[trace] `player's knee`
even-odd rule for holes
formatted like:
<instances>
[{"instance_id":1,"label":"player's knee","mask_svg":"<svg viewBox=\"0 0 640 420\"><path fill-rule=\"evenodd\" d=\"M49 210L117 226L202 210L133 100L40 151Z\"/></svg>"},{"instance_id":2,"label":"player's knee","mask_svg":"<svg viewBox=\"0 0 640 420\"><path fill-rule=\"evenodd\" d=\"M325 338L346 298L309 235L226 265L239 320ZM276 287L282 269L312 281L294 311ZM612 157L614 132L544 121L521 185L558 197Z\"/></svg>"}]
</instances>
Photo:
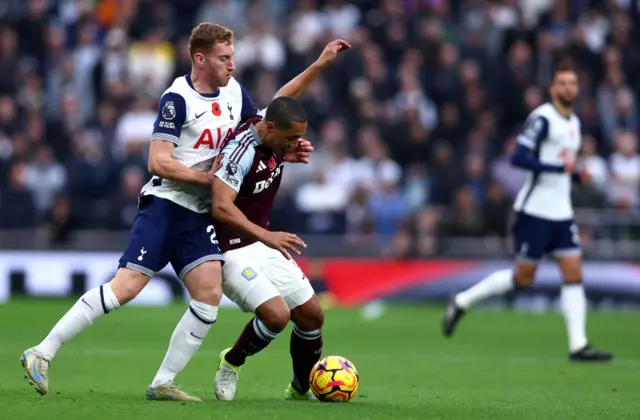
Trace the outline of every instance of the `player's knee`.
<instances>
[{"instance_id":1,"label":"player's knee","mask_svg":"<svg viewBox=\"0 0 640 420\"><path fill-rule=\"evenodd\" d=\"M527 276L515 276L514 274L514 284L516 288L521 289L527 288L531 286L533 282L533 278L531 278Z\"/></svg>"},{"instance_id":2,"label":"player's knee","mask_svg":"<svg viewBox=\"0 0 640 420\"><path fill-rule=\"evenodd\" d=\"M565 283L578 283L582 282L582 271L579 265L573 265L568 267L564 267L561 271L562 271L563 279Z\"/></svg>"},{"instance_id":3,"label":"player's knee","mask_svg":"<svg viewBox=\"0 0 640 420\"><path fill-rule=\"evenodd\" d=\"M150 280L148 276L139 272L130 269L120 268L114 278L108 283L121 306L134 299L142 290Z\"/></svg>"},{"instance_id":4,"label":"player's knee","mask_svg":"<svg viewBox=\"0 0 640 420\"><path fill-rule=\"evenodd\" d=\"M295 324L300 328L305 331L309 331L322 329L324 322L324 313L320 307L318 310L308 313L300 322Z\"/></svg>"},{"instance_id":5,"label":"player's knee","mask_svg":"<svg viewBox=\"0 0 640 420\"><path fill-rule=\"evenodd\" d=\"M517 264L514 273L514 284L516 288L527 288L531 286L534 280L536 270L536 266L525 264Z\"/></svg>"},{"instance_id":6,"label":"player's knee","mask_svg":"<svg viewBox=\"0 0 640 420\"><path fill-rule=\"evenodd\" d=\"M222 297L221 274L221 269L219 261L207 261L189 272L185 275L184 280L185 285L190 295L194 300L214 306L218 306Z\"/></svg>"},{"instance_id":7,"label":"player's knee","mask_svg":"<svg viewBox=\"0 0 640 420\"><path fill-rule=\"evenodd\" d=\"M291 313L285 302L280 298L275 298L266 302L256 310L256 315L269 330L275 333L281 332L287 325L291 317Z\"/></svg>"},{"instance_id":8,"label":"player's knee","mask_svg":"<svg viewBox=\"0 0 640 420\"><path fill-rule=\"evenodd\" d=\"M324 322L324 312L319 304L318 300L314 297L306 303L292 310L292 320L298 328L304 331L310 331L322 329Z\"/></svg>"},{"instance_id":9,"label":"player's knee","mask_svg":"<svg viewBox=\"0 0 640 420\"><path fill-rule=\"evenodd\" d=\"M207 284L197 289L197 293L191 295L193 299L213 306L219 306L222 296L222 291L219 285L213 284Z\"/></svg>"},{"instance_id":10,"label":"player's knee","mask_svg":"<svg viewBox=\"0 0 640 420\"><path fill-rule=\"evenodd\" d=\"M565 283L582 283L582 278L581 257L568 257L564 258L558 259L558 263Z\"/></svg>"}]
</instances>

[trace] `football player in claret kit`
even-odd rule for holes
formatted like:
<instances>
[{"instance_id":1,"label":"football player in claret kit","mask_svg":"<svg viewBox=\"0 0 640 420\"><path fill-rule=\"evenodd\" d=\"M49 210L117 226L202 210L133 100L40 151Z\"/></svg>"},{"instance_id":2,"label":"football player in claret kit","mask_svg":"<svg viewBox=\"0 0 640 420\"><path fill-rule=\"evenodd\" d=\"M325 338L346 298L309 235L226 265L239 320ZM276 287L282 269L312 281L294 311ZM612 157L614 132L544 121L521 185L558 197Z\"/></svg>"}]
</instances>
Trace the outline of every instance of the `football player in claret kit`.
<instances>
[{"instance_id":1,"label":"football player in claret kit","mask_svg":"<svg viewBox=\"0 0 640 420\"><path fill-rule=\"evenodd\" d=\"M297 161L295 150L307 128L306 115L300 104L290 97L275 98L267 108L265 118L241 132L223 148L223 167L219 170L213 183L213 195L212 214L225 260L223 271L223 292L244 311L254 313L255 317L247 324L233 347L221 353L214 385L216 395L219 400L232 400L235 396L240 368L248 357L264 349L286 326L291 319L293 326L290 347L293 364L293 379L286 389L286 397L292 399L310 399L309 376L314 365L320 358L322 347L321 329L324 321L324 314L308 280L290 255L300 253L297 247L307 247L295 234L268 231L270 213L280 184L285 161Z\"/></svg>"},{"instance_id":2,"label":"football player in claret kit","mask_svg":"<svg viewBox=\"0 0 640 420\"><path fill-rule=\"evenodd\" d=\"M496 271L469 289L458 293L446 309L442 328L445 336L451 336L464 313L473 305L491 296L529 287L533 282L538 262L547 253L557 260L564 282L560 293L561 307L567 330L569 346L569 361L609 361L612 357L611 353L600 351L590 346L586 334L586 318L587 304L582 281L582 264L578 230L573 220L573 210L571 202L571 181L585 182L590 179L589 173L576 171L575 161L581 144L581 130L579 118L573 113L573 103L578 93L578 82L576 73L569 64L564 63L555 70L550 89L552 102L544 104L533 111L526 122L524 132L519 136L517 149L512 159L513 164L528 171L528 177L514 204L516 219L513 229L517 258L514 269Z\"/></svg>"},{"instance_id":3,"label":"football player in claret kit","mask_svg":"<svg viewBox=\"0 0 640 420\"><path fill-rule=\"evenodd\" d=\"M98 319L135 298L147 284L153 275L169 263L186 286L191 298L189 305L174 331L165 357L146 394L147 399L197 402L199 398L189 395L174 384L174 380L198 349L217 318L218 306L222 295L221 264L222 256L210 214L211 183L220 162L214 161L225 138L243 122L259 113L243 87L233 78L233 31L208 21L193 28L189 43L192 66L191 72L185 76L177 78L161 97L157 119L154 124L149 156L149 170L153 177L142 189L138 212L116 274L112 281L87 291L58 322L40 344L25 351L21 358L26 378L40 394L48 393L50 362L61 347ZM340 52L350 47L345 41L337 40L328 44L319 59L311 66L281 89L276 95L299 96L323 68L332 62Z\"/></svg>"}]
</instances>

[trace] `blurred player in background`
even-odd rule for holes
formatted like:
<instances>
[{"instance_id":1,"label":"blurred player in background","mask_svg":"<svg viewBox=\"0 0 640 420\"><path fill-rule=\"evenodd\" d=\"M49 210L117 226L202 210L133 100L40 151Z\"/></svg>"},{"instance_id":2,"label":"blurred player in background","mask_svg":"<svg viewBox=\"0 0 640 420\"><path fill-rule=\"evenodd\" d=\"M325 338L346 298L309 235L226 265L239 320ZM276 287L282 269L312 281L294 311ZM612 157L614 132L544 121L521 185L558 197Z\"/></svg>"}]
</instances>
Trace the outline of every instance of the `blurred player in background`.
<instances>
[{"instance_id":1,"label":"blurred player in background","mask_svg":"<svg viewBox=\"0 0 640 420\"><path fill-rule=\"evenodd\" d=\"M272 232L268 230L270 214L281 180L284 163L300 161L298 150L306 145L300 139L307 129L307 117L301 105L293 98L281 97L274 99L267 109L265 118L241 132L223 149L223 167L219 170L213 183L213 197L212 214L225 257L223 290L226 296L239 305L242 310L256 315L245 327L234 346L221 352L214 388L219 400L232 400L235 396L240 370L247 357L262 351L285 328L289 321L293 321L290 349L293 362L293 379L285 391L288 399L310 399L312 395L309 389L309 375L313 366L320 358L322 350L322 328L324 315L310 283L290 255L300 253L296 247L307 247L297 235L284 232Z\"/></svg>"},{"instance_id":2,"label":"blurred player in background","mask_svg":"<svg viewBox=\"0 0 640 420\"><path fill-rule=\"evenodd\" d=\"M211 183L218 166L214 160L225 138L237 128L239 124L259 114L244 88L233 78L234 64L233 31L212 23L202 23L194 28L189 41L192 69L186 76L177 78L160 100L158 115L154 125L148 163L152 179L142 188L138 213L114 280L86 292L60 320L40 344L25 351L21 358L27 379L41 395L48 393L50 362L63 344L68 342L99 318L132 300L140 293L155 273L170 263L188 290L191 298L188 308L172 335L167 353L147 393L148 400L201 401L176 387L174 380L197 351L217 317L218 307L222 295L221 282L221 253L209 212ZM280 90L276 95L300 95L321 69L330 63L344 46L341 40L328 45L316 63Z\"/></svg>"},{"instance_id":3,"label":"blurred player in background","mask_svg":"<svg viewBox=\"0 0 640 420\"><path fill-rule=\"evenodd\" d=\"M445 336L451 336L464 313L475 304L491 296L529 287L533 282L538 263L544 254L549 254L556 259L564 281L560 298L569 341L570 361L609 361L612 357L611 353L600 351L590 346L586 334L586 318L587 304L582 279L582 264L578 229L573 220L573 210L571 202L571 179L581 182L587 182L591 179L589 173L577 171L575 161L581 144L581 131L580 120L573 112L573 103L578 93L577 74L567 62L555 69L550 90L552 101L535 109L527 119L524 132L518 138L518 145L512 160L512 164L529 171L527 181L517 196L514 206L516 220L513 229L517 259L513 270L503 270L493 273L471 288L457 294L446 310L442 328Z\"/></svg>"}]
</instances>

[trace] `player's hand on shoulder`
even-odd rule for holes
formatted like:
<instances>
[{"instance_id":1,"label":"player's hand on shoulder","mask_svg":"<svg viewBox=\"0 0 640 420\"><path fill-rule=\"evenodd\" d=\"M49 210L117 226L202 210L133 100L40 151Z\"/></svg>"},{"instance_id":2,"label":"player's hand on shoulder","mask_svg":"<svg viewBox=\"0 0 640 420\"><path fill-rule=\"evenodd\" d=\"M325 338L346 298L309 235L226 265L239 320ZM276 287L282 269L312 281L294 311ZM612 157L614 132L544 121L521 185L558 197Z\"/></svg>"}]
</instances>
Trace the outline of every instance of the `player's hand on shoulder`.
<instances>
[{"instance_id":1,"label":"player's hand on shoulder","mask_svg":"<svg viewBox=\"0 0 640 420\"><path fill-rule=\"evenodd\" d=\"M301 163L308 164L311 153L313 153L314 149L311 143L307 140L303 139L299 139L296 148L290 151L285 154L285 161L291 163Z\"/></svg>"},{"instance_id":2,"label":"player's hand on shoulder","mask_svg":"<svg viewBox=\"0 0 640 420\"><path fill-rule=\"evenodd\" d=\"M337 39L327 44L327 45L321 54L317 62L323 67L328 65L332 63L336 58L339 54L351 48L351 45L347 42L341 39Z\"/></svg>"},{"instance_id":3,"label":"player's hand on shoulder","mask_svg":"<svg viewBox=\"0 0 640 420\"><path fill-rule=\"evenodd\" d=\"M262 241L266 245L281 252L286 259L291 259L290 251L291 252L297 255L301 255L301 251L297 248L306 248L306 245L297 235L285 232L275 232L267 231Z\"/></svg>"},{"instance_id":4,"label":"player's hand on shoulder","mask_svg":"<svg viewBox=\"0 0 640 420\"><path fill-rule=\"evenodd\" d=\"M224 155L220 152L215 158L210 169L207 174L208 179L210 184L212 184L215 178L215 174L219 171L218 170L222 168L223 164Z\"/></svg>"}]
</instances>

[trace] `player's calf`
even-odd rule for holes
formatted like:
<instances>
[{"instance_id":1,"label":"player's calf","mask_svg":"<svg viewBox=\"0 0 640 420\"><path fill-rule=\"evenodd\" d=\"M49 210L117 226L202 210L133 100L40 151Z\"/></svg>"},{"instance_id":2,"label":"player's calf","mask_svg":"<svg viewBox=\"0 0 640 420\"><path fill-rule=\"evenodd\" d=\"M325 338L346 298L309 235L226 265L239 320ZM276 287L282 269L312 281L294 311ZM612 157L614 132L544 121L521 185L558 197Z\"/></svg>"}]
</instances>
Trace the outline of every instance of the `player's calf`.
<instances>
[{"instance_id":1,"label":"player's calf","mask_svg":"<svg viewBox=\"0 0 640 420\"><path fill-rule=\"evenodd\" d=\"M515 290L521 290L529 288L533 283L537 269L537 263L527 261L517 260L516 261L513 272L513 285Z\"/></svg>"},{"instance_id":2,"label":"player's calf","mask_svg":"<svg viewBox=\"0 0 640 420\"><path fill-rule=\"evenodd\" d=\"M136 298L152 278L143 273L126 268L120 268L113 279L108 284L119 305L124 305Z\"/></svg>"},{"instance_id":3,"label":"player's calf","mask_svg":"<svg viewBox=\"0 0 640 420\"><path fill-rule=\"evenodd\" d=\"M586 332L587 301L582 280L582 261L579 249L575 248L555 253L564 282L562 286L560 296L561 308L565 322L569 344L569 360L574 361L606 361L611 360L613 356L611 353L598 350L589 345Z\"/></svg>"},{"instance_id":4,"label":"player's calf","mask_svg":"<svg viewBox=\"0 0 640 420\"><path fill-rule=\"evenodd\" d=\"M290 343L290 353L292 358L293 370L293 378L290 386L296 393L287 392L287 396L293 395L300 397L301 395L305 396L310 393L309 388L309 382L308 378L313 367L321 358L323 342L322 337L322 329L324 322L324 313L315 294L311 299L291 311L291 318L294 324Z\"/></svg>"},{"instance_id":5,"label":"player's calf","mask_svg":"<svg viewBox=\"0 0 640 420\"><path fill-rule=\"evenodd\" d=\"M287 306L283 299L279 295L263 303L255 309L256 316L245 327L243 331L234 345L225 356L225 360L232 365L238 367L242 366L245 362L247 357L256 354L268 346L271 341L276 338L289 322L291 315Z\"/></svg>"},{"instance_id":6,"label":"player's calf","mask_svg":"<svg viewBox=\"0 0 640 420\"><path fill-rule=\"evenodd\" d=\"M200 399L189 396L174 385L175 378L185 367L198 350L203 342L212 326L217 321L218 307L222 295L221 284L221 265L219 261L206 261L186 272L183 277L186 286L192 298L186 311L173 332L166 355L147 392L147 399L151 395L156 396L169 395L173 401L195 401Z\"/></svg>"},{"instance_id":7,"label":"player's calf","mask_svg":"<svg viewBox=\"0 0 640 420\"><path fill-rule=\"evenodd\" d=\"M563 277L564 282L561 291L560 301L569 340L569 348L571 353L577 352L587 346L586 327L586 316L587 304L583 286L581 280L581 258L577 255L565 256L556 259Z\"/></svg>"},{"instance_id":8,"label":"player's calf","mask_svg":"<svg viewBox=\"0 0 640 420\"><path fill-rule=\"evenodd\" d=\"M206 261L185 274L184 279L184 283L192 299L212 306L218 306L222 297L222 271L220 261Z\"/></svg>"}]
</instances>

